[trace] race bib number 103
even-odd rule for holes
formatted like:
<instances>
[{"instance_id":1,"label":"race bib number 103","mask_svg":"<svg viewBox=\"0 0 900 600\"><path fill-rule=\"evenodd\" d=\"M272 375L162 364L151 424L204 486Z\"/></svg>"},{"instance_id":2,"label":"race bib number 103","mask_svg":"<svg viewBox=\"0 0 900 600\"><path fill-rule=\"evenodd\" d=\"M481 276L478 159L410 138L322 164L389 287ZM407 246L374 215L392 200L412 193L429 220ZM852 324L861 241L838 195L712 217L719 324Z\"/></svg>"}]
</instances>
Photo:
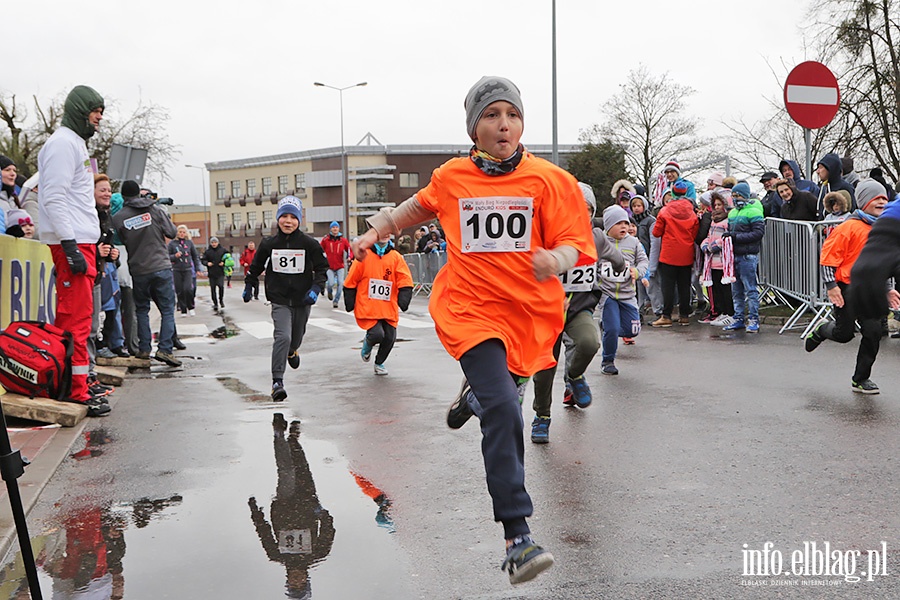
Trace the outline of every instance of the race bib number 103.
<instances>
[{"instance_id":1,"label":"race bib number 103","mask_svg":"<svg viewBox=\"0 0 900 600\"><path fill-rule=\"evenodd\" d=\"M533 212L533 198L503 197L487 197L483 198L459 198L461 237L461 249L462 253L483 252L526 252L530 250Z\"/></svg>"}]
</instances>

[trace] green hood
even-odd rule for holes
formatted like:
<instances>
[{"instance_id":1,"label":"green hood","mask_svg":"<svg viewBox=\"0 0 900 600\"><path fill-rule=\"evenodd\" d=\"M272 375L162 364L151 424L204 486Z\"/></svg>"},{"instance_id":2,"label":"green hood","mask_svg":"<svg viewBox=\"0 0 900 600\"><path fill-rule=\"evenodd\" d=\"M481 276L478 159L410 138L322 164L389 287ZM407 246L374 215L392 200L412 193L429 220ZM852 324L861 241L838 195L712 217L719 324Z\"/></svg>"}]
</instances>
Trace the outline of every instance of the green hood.
<instances>
[{"instance_id":1,"label":"green hood","mask_svg":"<svg viewBox=\"0 0 900 600\"><path fill-rule=\"evenodd\" d=\"M95 129L88 120L89 114L94 110L105 107L102 96L92 88L79 85L72 89L65 101L62 124L76 132L83 139L87 140L95 133Z\"/></svg>"}]
</instances>

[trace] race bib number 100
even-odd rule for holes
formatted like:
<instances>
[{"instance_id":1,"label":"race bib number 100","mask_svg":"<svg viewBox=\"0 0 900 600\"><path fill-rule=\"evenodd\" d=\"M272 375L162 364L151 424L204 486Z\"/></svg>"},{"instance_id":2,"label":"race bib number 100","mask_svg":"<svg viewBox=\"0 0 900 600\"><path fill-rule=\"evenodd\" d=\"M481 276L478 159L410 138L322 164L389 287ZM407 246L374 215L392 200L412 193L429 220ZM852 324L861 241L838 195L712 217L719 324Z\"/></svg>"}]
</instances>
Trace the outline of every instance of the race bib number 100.
<instances>
[{"instance_id":1,"label":"race bib number 100","mask_svg":"<svg viewBox=\"0 0 900 600\"><path fill-rule=\"evenodd\" d=\"M305 266L305 250L283 249L273 249L270 260L274 272L288 274L299 274L304 272Z\"/></svg>"},{"instance_id":2,"label":"race bib number 100","mask_svg":"<svg viewBox=\"0 0 900 600\"><path fill-rule=\"evenodd\" d=\"M526 252L530 250L533 212L533 198L501 197L488 197L484 198L459 198L461 237L461 249L462 253L485 252Z\"/></svg>"}]
</instances>

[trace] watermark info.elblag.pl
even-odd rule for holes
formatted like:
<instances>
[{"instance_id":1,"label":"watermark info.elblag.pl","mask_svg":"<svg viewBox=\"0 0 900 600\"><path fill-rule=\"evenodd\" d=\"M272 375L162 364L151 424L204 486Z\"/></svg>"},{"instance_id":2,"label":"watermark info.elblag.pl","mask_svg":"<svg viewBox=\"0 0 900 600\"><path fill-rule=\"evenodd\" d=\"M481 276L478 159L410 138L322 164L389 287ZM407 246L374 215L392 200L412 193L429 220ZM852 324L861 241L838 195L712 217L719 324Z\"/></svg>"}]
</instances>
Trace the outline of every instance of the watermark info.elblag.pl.
<instances>
[{"instance_id":1,"label":"watermark info.elblag.pl","mask_svg":"<svg viewBox=\"0 0 900 600\"><path fill-rule=\"evenodd\" d=\"M878 548L867 550L843 550L832 547L830 542L807 541L795 549L782 551L771 542L767 542L759 549L752 548L747 544L742 545L743 568L741 586L831 586L868 581L887 576L888 548L883 540Z\"/></svg>"}]
</instances>

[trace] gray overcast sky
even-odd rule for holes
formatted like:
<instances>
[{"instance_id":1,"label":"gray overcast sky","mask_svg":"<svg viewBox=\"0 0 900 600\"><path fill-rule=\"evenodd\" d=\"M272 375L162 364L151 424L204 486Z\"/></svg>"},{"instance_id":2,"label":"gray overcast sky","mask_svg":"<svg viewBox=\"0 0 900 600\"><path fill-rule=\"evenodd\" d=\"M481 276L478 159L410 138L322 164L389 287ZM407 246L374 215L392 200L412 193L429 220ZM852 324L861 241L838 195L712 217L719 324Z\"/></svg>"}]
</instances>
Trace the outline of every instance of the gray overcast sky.
<instances>
[{"instance_id":1,"label":"gray overcast sky","mask_svg":"<svg viewBox=\"0 0 900 600\"><path fill-rule=\"evenodd\" d=\"M185 0L74 3L61 0L29 0L4 11L3 24L22 42L5 44L0 90L23 97L49 98L83 82L120 102L119 110L132 110L140 97L170 110L169 137L183 152L160 191L182 204L200 201L200 173L183 165L340 145L338 92L312 85L315 80L339 87L367 80L369 86L344 92L345 143L354 145L369 131L384 144L467 143L462 102L469 87L484 74L508 76L522 91L525 114L524 144L551 143L551 1L487 2L434 2L427 0L234 1L204 2ZM804 19L807 3L761 0L752 4L706 0L608 2L600 0L557 0L559 143L577 143L579 131L601 120L599 108L640 62L699 91L688 101L691 112L707 120L706 134L721 133L720 121L742 115L754 120L765 113L765 97L780 94L780 86L768 65L781 72L806 59L799 25Z\"/></svg>"}]
</instances>

